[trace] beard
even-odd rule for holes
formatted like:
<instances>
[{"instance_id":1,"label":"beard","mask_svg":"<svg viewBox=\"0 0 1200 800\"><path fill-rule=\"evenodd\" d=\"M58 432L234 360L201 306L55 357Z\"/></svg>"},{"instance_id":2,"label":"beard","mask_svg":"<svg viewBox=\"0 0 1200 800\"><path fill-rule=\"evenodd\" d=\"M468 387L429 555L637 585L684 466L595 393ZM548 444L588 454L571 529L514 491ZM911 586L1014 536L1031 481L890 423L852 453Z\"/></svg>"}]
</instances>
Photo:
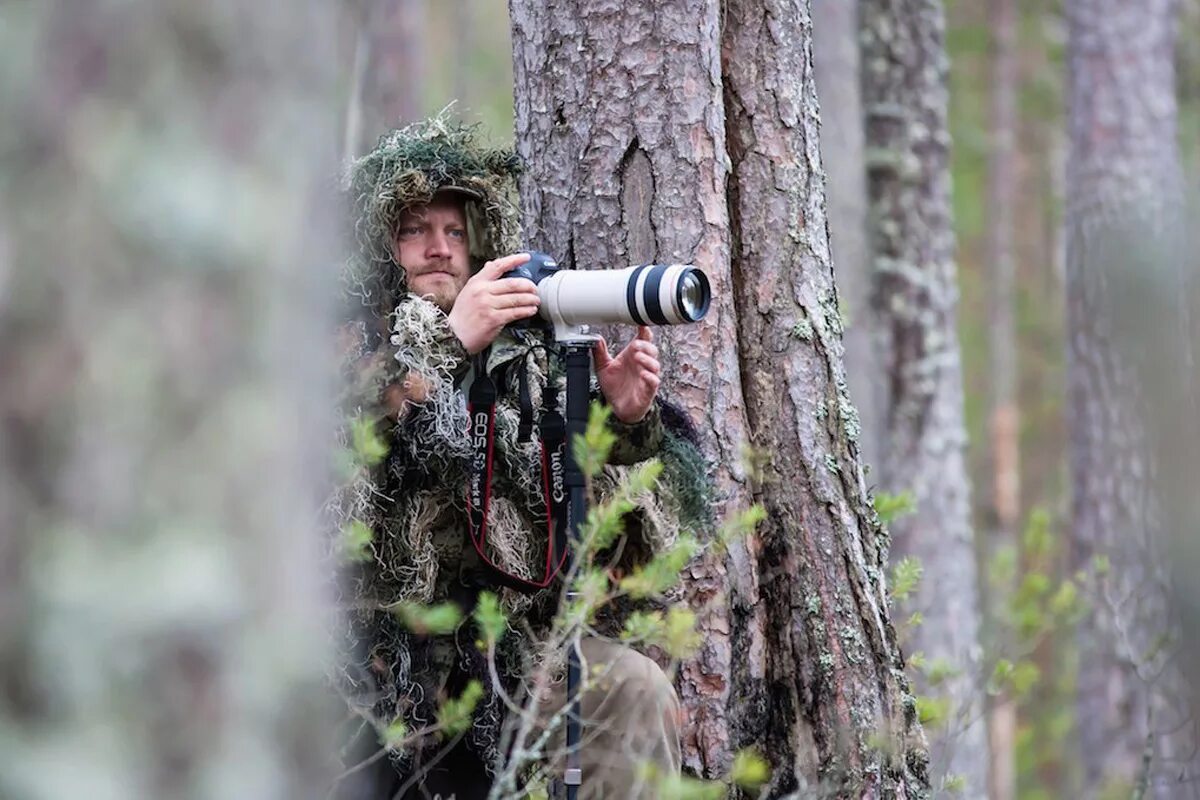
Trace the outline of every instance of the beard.
<instances>
[{"instance_id":1,"label":"beard","mask_svg":"<svg viewBox=\"0 0 1200 800\"><path fill-rule=\"evenodd\" d=\"M461 289L460 284L450 275L442 273L426 273L410 279L411 291L435 304L445 313L449 313Z\"/></svg>"}]
</instances>

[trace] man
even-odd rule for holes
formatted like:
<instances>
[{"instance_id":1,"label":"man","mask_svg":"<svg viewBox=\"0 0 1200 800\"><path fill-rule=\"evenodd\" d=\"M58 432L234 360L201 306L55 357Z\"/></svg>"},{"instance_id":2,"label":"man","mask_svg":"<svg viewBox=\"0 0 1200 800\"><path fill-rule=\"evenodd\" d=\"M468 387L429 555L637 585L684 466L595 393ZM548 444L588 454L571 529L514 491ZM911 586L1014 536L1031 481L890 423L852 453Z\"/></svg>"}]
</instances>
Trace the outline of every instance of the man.
<instances>
[{"instance_id":1,"label":"man","mask_svg":"<svg viewBox=\"0 0 1200 800\"><path fill-rule=\"evenodd\" d=\"M400 721L412 732L431 725L440 699L458 696L472 678L486 687L463 742L445 747L434 737L417 737L388 760L375 758L374 789L351 797L485 797L499 756L504 693L513 692L556 608L558 583L528 595L495 586L495 572L467 542L464 498L470 452L463 392L482 367L501 389L497 401L493 496L485 555L501 571L533 583L547 561L546 508L538 443L521 436L520 388L526 391L529 407L539 408L561 391L560 373L536 337L515 333L507 326L536 314L540 300L531 281L503 276L529 257L517 252L518 234L511 196L518 163L510 153L479 149L470 130L439 119L392 133L353 167L350 183L358 248L345 281L355 318L344 330L354 411L382 420L389 452L379 469L340 495L342 515L368 523L375 534L371 561L349 582L355 605L365 609L352 633L361 658L350 683L377 725ZM599 677L584 695L583 798L654 796L637 763L649 760L661 773L679 771L678 706L670 681L649 658L599 638L586 638L582 654ZM663 427L661 404L655 402L661 367L648 329L614 357L601 341L593 353L599 395L612 409L611 425L619 440L609 459L628 465L656 455L688 453L689 444ZM454 602L468 614L484 589L499 592L506 612L530 625L512 625L495 657L504 686L495 685L469 620L448 636L421 635L408 630L386 611L404 603ZM667 485L660 505L637 521L625 555L645 554L667 545L684 519L663 509L697 508L695 500ZM348 765L356 780L372 771L363 766L378 745L367 729ZM540 704L548 717L565 702L561 683ZM684 458L666 459L679 475L697 472Z\"/></svg>"}]
</instances>

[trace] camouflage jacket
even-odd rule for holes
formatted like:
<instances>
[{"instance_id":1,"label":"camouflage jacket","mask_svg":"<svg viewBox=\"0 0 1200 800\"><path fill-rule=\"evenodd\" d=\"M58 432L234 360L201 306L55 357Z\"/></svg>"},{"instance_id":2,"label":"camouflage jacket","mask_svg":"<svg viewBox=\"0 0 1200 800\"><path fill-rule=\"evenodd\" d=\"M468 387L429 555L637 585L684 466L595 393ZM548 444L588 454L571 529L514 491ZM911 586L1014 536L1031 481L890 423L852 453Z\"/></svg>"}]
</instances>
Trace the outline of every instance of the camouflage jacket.
<instances>
[{"instance_id":1,"label":"camouflage jacket","mask_svg":"<svg viewBox=\"0 0 1200 800\"><path fill-rule=\"evenodd\" d=\"M396 309L387 341L372 352L364 328L347 364L359 413L381 420L389 453L371 479L374 485L350 494L362 503L353 515L369 523L375 533L370 560L354 573L348 589L360 610L352 633L359 660L361 689L373 692L375 712L385 720L403 719L411 730L432 723L439 699L456 695L471 676L489 686L486 663L475 644L477 635L468 619L453 636L419 636L406 630L389 610L405 602L428 604L452 601L468 613L480 588L496 590L511 618L530 625L512 625L499 657L501 674L511 680L521 673L535 645L523 634L543 628L553 615L560 587L556 584L532 596L494 587L467 537L466 492L469 449L465 393L472 362L449 327L445 314L428 301L409 295ZM546 390L560 393L559 408L565 407L563 372L534 335L506 331L491 347L486 369L497 382L494 469L487 544L491 560L510 574L540 579L546 560L546 509L542 486L540 445L535 434L531 441L518 442L518 370L525 370L533 409L540 410ZM670 443L679 449L678 437L664 429L662 406L656 404L643 420L631 426L609 418L617 438L606 473L595 484L601 499L619 480L622 467L658 455L679 472L695 468L669 458ZM639 513L630 516L621 553L624 568L669 545L677 534L686 501L675 496L668 480L661 491L640 499ZM490 690L478 707L471 738L474 748L491 762L502 716L499 701ZM408 380L425 395L392 421L379 401L384 388Z\"/></svg>"}]
</instances>

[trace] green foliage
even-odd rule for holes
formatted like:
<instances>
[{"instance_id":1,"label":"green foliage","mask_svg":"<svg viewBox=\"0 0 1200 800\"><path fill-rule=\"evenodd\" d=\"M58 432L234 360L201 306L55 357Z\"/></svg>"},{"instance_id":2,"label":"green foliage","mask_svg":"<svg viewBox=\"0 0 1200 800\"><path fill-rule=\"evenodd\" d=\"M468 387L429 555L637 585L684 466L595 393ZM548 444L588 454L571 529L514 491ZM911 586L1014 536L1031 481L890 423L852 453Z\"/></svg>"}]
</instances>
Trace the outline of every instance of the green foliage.
<instances>
[{"instance_id":1,"label":"green foliage","mask_svg":"<svg viewBox=\"0 0 1200 800\"><path fill-rule=\"evenodd\" d=\"M427 635L442 635L452 633L463 619L462 611L452 601L428 606L416 603L404 603L394 608L393 612L404 626L415 633Z\"/></svg>"},{"instance_id":2,"label":"green foliage","mask_svg":"<svg viewBox=\"0 0 1200 800\"><path fill-rule=\"evenodd\" d=\"M967 788L967 781L965 776L956 774L947 774L942 781L942 788L944 792L953 793L960 793Z\"/></svg>"},{"instance_id":3,"label":"green foliage","mask_svg":"<svg viewBox=\"0 0 1200 800\"><path fill-rule=\"evenodd\" d=\"M645 763L640 766L640 776L645 782L656 784L655 797L659 800L719 800L726 796L727 790L725 785L721 783L701 780L684 775L660 774L652 763Z\"/></svg>"},{"instance_id":4,"label":"green foliage","mask_svg":"<svg viewBox=\"0 0 1200 800\"><path fill-rule=\"evenodd\" d=\"M479 594L474 613L474 619L480 631L485 646L493 646L500 641L507 629L507 619L496 594L486 591Z\"/></svg>"},{"instance_id":5,"label":"green foliage","mask_svg":"<svg viewBox=\"0 0 1200 800\"><path fill-rule=\"evenodd\" d=\"M943 683L949 679L961 675L962 669L947 659L940 658L926 664L924 670L925 674L930 686L937 686Z\"/></svg>"},{"instance_id":6,"label":"green foliage","mask_svg":"<svg viewBox=\"0 0 1200 800\"><path fill-rule=\"evenodd\" d=\"M749 749L743 749L736 754L730 774L730 780L745 790L753 792L768 781L770 777L770 765L756 751Z\"/></svg>"},{"instance_id":7,"label":"green foliage","mask_svg":"<svg viewBox=\"0 0 1200 800\"><path fill-rule=\"evenodd\" d=\"M916 696L916 703L917 712L922 725L931 728L941 727L949 718L951 701L949 697Z\"/></svg>"},{"instance_id":8,"label":"green foliage","mask_svg":"<svg viewBox=\"0 0 1200 800\"><path fill-rule=\"evenodd\" d=\"M702 549L700 543L692 536L683 533L672 546L649 561L635 568L634 572L620 581L619 588L636 599L643 599L662 594L678 582L682 569Z\"/></svg>"},{"instance_id":9,"label":"green foliage","mask_svg":"<svg viewBox=\"0 0 1200 800\"><path fill-rule=\"evenodd\" d=\"M588 566L579 569L574 579L574 595L568 602L560 618L561 623L568 628L586 624L592 621L597 610L610 599L610 583L607 573L598 567Z\"/></svg>"},{"instance_id":10,"label":"green foliage","mask_svg":"<svg viewBox=\"0 0 1200 800\"><path fill-rule=\"evenodd\" d=\"M676 659L683 659L692 655L701 642L701 638L696 628L696 614L686 606L678 605L673 607L667 612L664 638L659 644L668 655Z\"/></svg>"},{"instance_id":11,"label":"green foliage","mask_svg":"<svg viewBox=\"0 0 1200 800\"><path fill-rule=\"evenodd\" d=\"M622 640L657 646L673 658L681 659L690 656L700 644L700 637L695 628L696 618L694 612L684 606L678 605L669 609L665 616L661 611L640 611L632 613L627 620L621 635Z\"/></svg>"},{"instance_id":12,"label":"green foliage","mask_svg":"<svg viewBox=\"0 0 1200 800\"><path fill-rule=\"evenodd\" d=\"M373 556L371 545L374 539L374 534L370 527L359 519L352 519L343 526L338 537L337 546L338 557L345 562L361 562L370 560Z\"/></svg>"},{"instance_id":13,"label":"green foliage","mask_svg":"<svg viewBox=\"0 0 1200 800\"><path fill-rule=\"evenodd\" d=\"M351 448L355 458L361 465L374 466L381 462L387 454L387 446L378 434L375 422L365 418L357 418L351 421Z\"/></svg>"},{"instance_id":14,"label":"green foliage","mask_svg":"<svg viewBox=\"0 0 1200 800\"><path fill-rule=\"evenodd\" d=\"M633 501L626 497L616 496L602 503L592 506L589 510L584 526L583 540L588 554L593 554L610 547L623 532L623 517L635 508Z\"/></svg>"},{"instance_id":15,"label":"green foliage","mask_svg":"<svg viewBox=\"0 0 1200 800\"><path fill-rule=\"evenodd\" d=\"M914 512L916 504L914 495L908 491L898 493L878 492L873 499L874 508L881 522L885 525Z\"/></svg>"},{"instance_id":16,"label":"green foliage","mask_svg":"<svg viewBox=\"0 0 1200 800\"><path fill-rule=\"evenodd\" d=\"M602 470L616 441L616 435L608 426L608 421L611 415L611 408L599 402L593 402L589 410L589 416L584 437L575 436L572 442L572 453L581 471L589 480L595 478Z\"/></svg>"},{"instance_id":17,"label":"green foliage","mask_svg":"<svg viewBox=\"0 0 1200 800\"><path fill-rule=\"evenodd\" d=\"M483 695L483 686L478 680L471 680L458 698L448 699L444 701L438 711L438 725L444 737L448 739L461 735L470 727L472 715L476 706Z\"/></svg>"},{"instance_id":18,"label":"green foliage","mask_svg":"<svg viewBox=\"0 0 1200 800\"><path fill-rule=\"evenodd\" d=\"M737 511L727 517L720 527L717 537L718 545L723 548L733 541L743 538L753 531L767 516L765 508L759 504L755 504L747 508Z\"/></svg>"},{"instance_id":19,"label":"green foliage","mask_svg":"<svg viewBox=\"0 0 1200 800\"><path fill-rule=\"evenodd\" d=\"M617 488L613 496L606 501L590 507L584 528L583 537L588 551L594 553L610 547L623 531L623 517L637 507L634 498L653 489L663 469L661 462L653 459L636 465L628 474L625 479Z\"/></svg>"},{"instance_id":20,"label":"green foliage","mask_svg":"<svg viewBox=\"0 0 1200 800\"><path fill-rule=\"evenodd\" d=\"M919 584L923 573L923 567L917 558L909 556L903 558L894 566L889 583L891 596L896 601L903 601L907 599Z\"/></svg>"},{"instance_id":21,"label":"green foliage","mask_svg":"<svg viewBox=\"0 0 1200 800\"><path fill-rule=\"evenodd\" d=\"M387 749L392 750L397 750L401 748L409 734L408 726L401 720L397 719L384 728L380 735L382 745Z\"/></svg>"}]
</instances>

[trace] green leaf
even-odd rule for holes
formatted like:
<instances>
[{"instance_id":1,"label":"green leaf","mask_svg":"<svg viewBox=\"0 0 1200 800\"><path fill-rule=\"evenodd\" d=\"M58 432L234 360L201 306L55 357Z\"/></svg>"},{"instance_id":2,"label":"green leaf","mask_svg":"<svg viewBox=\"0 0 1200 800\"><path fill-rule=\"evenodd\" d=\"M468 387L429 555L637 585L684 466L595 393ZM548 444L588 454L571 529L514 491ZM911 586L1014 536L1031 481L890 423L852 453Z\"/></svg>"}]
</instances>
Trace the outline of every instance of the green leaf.
<instances>
[{"instance_id":1,"label":"green leaf","mask_svg":"<svg viewBox=\"0 0 1200 800\"><path fill-rule=\"evenodd\" d=\"M1061 584L1050 600L1050 609L1056 616L1069 616L1077 608L1079 601L1079 594L1076 586L1069 578Z\"/></svg>"},{"instance_id":2,"label":"green leaf","mask_svg":"<svg viewBox=\"0 0 1200 800\"><path fill-rule=\"evenodd\" d=\"M482 684L477 680L471 680L458 698L444 700L438 711L438 724L445 738L452 738L463 733L470 727L472 714L483 694Z\"/></svg>"},{"instance_id":3,"label":"green leaf","mask_svg":"<svg viewBox=\"0 0 1200 800\"><path fill-rule=\"evenodd\" d=\"M998 694L1008 682L1014 668L1013 663L1008 659L1001 658L997 661L988 682L988 691L992 694Z\"/></svg>"},{"instance_id":4,"label":"green leaf","mask_svg":"<svg viewBox=\"0 0 1200 800\"><path fill-rule=\"evenodd\" d=\"M931 686L937 686L958 675L962 672L955 664L948 659L944 658L937 658L930 662L925 669L925 673L928 681Z\"/></svg>"},{"instance_id":5,"label":"green leaf","mask_svg":"<svg viewBox=\"0 0 1200 800\"><path fill-rule=\"evenodd\" d=\"M575 593L564 610L565 617L561 623L569 628L588 623L594 618L596 612L610 597L610 582L606 572L598 568L585 568L579 570L574 580L573 589Z\"/></svg>"},{"instance_id":6,"label":"green leaf","mask_svg":"<svg viewBox=\"0 0 1200 800\"><path fill-rule=\"evenodd\" d=\"M337 544L338 555L343 561L352 562L362 562L371 560L373 556L371 545L374 539L374 534L370 527L360 520L352 519L341 529Z\"/></svg>"},{"instance_id":7,"label":"green leaf","mask_svg":"<svg viewBox=\"0 0 1200 800\"><path fill-rule=\"evenodd\" d=\"M923 566L916 557L908 556L900 560L893 569L890 583L892 599L901 601L906 600L919 584L923 573Z\"/></svg>"},{"instance_id":8,"label":"green leaf","mask_svg":"<svg viewBox=\"0 0 1200 800\"><path fill-rule=\"evenodd\" d=\"M587 425L583 437L576 435L571 442L572 453L583 474L590 479L596 477L602 470L616 441L616 436L608 427L608 421L611 414L611 408L599 402L593 402L590 407Z\"/></svg>"},{"instance_id":9,"label":"green leaf","mask_svg":"<svg viewBox=\"0 0 1200 800\"><path fill-rule=\"evenodd\" d=\"M1051 527L1049 514L1044 508L1037 508L1032 511L1022 535L1022 551L1026 560L1035 563L1041 563L1053 556L1057 548Z\"/></svg>"},{"instance_id":10,"label":"green leaf","mask_svg":"<svg viewBox=\"0 0 1200 800\"><path fill-rule=\"evenodd\" d=\"M658 642L662 637L665 630L665 621L662 613L657 611L635 611L630 614L626 620L620 637L625 641L648 642Z\"/></svg>"},{"instance_id":11,"label":"green leaf","mask_svg":"<svg viewBox=\"0 0 1200 800\"><path fill-rule=\"evenodd\" d=\"M656 488L658 480L664 469L662 462L657 459L649 459L638 464L629 471L622 483L618 488L618 492L627 497L632 497L652 491Z\"/></svg>"},{"instance_id":12,"label":"green leaf","mask_svg":"<svg viewBox=\"0 0 1200 800\"><path fill-rule=\"evenodd\" d=\"M720 800L727 795L727 787L724 783L706 781L679 774L661 774L654 763L644 763L639 766L639 778L649 784L654 784L656 800Z\"/></svg>"},{"instance_id":13,"label":"green leaf","mask_svg":"<svg viewBox=\"0 0 1200 800\"><path fill-rule=\"evenodd\" d=\"M474 618L487 645L493 645L501 639L507 629L507 619L500 605L498 598L494 593L485 591L479 594L474 613Z\"/></svg>"},{"instance_id":14,"label":"green leaf","mask_svg":"<svg viewBox=\"0 0 1200 800\"><path fill-rule=\"evenodd\" d=\"M409 733L408 726L401 720L397 719L391 723L382 731L381 736L382 743L385 748L393 751L400 749Z\"/></svg>"},{"instance_id":15,"label":"green leaf","mask_svg":"<svg viewBox=\"0 0 1200 800\"><path fill-rule=\"evenodd\" d=\"M770 779L770 766L757 752L751 749L746 749L738 752L735 758L730 774L730 779L736 784L749 791L753 792Z\"/></svg>"},{"instance_id":16,"label":"green leaf","mask_svg":"<svg viewBox=\"0 0 1200 800\"><path fill-rule=\"evenodd\" d=\"M367 466L373 466L381 462L387 454L387 446L379 436L374 422L365 418L357 418L351 422L351 447L358 461Z\"/></svg>"},{"instance_id":17,"label":"green leaf","mask_svg":"<svg viewBox=\"0 0 1200 800\"><path fill-rule=\"evenodd\" d=\"M965 776L957 774L948 773L943 779L942 786L943 791L951 793L960 793L966 789L967 785L967 781Z\"/></svg>"},{"instance_id":18,"label":"green leaf","mask_svg":"<svg viewBox=\"0 0 1200 800\"><path fill-rule=\"evenodd\" d=\"M463 619L463 614L457 605L451 602L428 606L416 603L404 603L394 608L393 612L405 627L417 634L445 635L453 632Z\"/></svg>"},{"instance_id":19,"label":"green leaf","mask_svg":"<svg viewBox=\"0 0 1200 800\"><path fill-rule=\"evenodd\" d=\"M687 658L698 648L701 642L701 638L696 628L696 615L686 606L678 605L671 608L666 615L664 637L661 645L667 654L677 659Z\"/></svg>"},{"instance_id":20,"label":"green leaf","mask_svg":"<svg viewBox=\"0 0 1200 800\"><path fill-rule=\"evenodd\" d=\"M948 719L950 710L950 697L939 697L917 696L916 701L916 707L921 724L928 727L939 727Z\"/></svg>"},{"instance_id":21,"label":"green leaf","mask_svg":"<svg viewBox=\"0 0 1200 800\"><path fill-rule=\"evenodd\" d=\"M752 532L767 516L765 508L758 503L749 507L735 512L726 517L719 530L717 540L722 547L726 546L732 541L743 538Z\"/></svg>"},{"instance_id":22,"label":"green leaf","mask_svg":"<svg viewBox=\"0 0 1200 800\"><path fill-rule=\"evenodd\" d=\"M1019 697L1025 697L1038 682L1041 676L1040 670L1036 664L1027 660L1022 660L1016 664L1010 677L1010 681L1015 695Z\"/></svg>"},{"instance_id":23,"label":"green leaf","mask_svg":"<svg viewBox=\"0 0 1200 800\"><path fill-rule=\"evenodd\" d=\"M620 581L619 588L635 599L643 599L660 595L678 583L681 572L691 559L700 552L702 546L695 537L683 533L673 545L647 562L635 568L634 572Z\"/></svg>"},{"instance_id":24,"label":"green leaf","mask_svg":"<svg viewBox=\"0 0 1200 800\"><path fill-rule=\"evenodd\" d=\"M915 496L910 492L906 491L898 493L879 492L875 496L873 501L875 510L881 522L887 524L899 518L912 513L915 509Z\"/></svg>"},{"instance_id":25,"label":"green leaf","mask_svg":"<svg viewBox=\"0 0 1200 800\"><path fill-rule=\"evenodd\" d=\"M590 508L584 525L583 538L587 552L593 554L610 547L623 531L624 516L635 508L633 502L624 497L618 495Z\"/></svg>"}]
</instances>

